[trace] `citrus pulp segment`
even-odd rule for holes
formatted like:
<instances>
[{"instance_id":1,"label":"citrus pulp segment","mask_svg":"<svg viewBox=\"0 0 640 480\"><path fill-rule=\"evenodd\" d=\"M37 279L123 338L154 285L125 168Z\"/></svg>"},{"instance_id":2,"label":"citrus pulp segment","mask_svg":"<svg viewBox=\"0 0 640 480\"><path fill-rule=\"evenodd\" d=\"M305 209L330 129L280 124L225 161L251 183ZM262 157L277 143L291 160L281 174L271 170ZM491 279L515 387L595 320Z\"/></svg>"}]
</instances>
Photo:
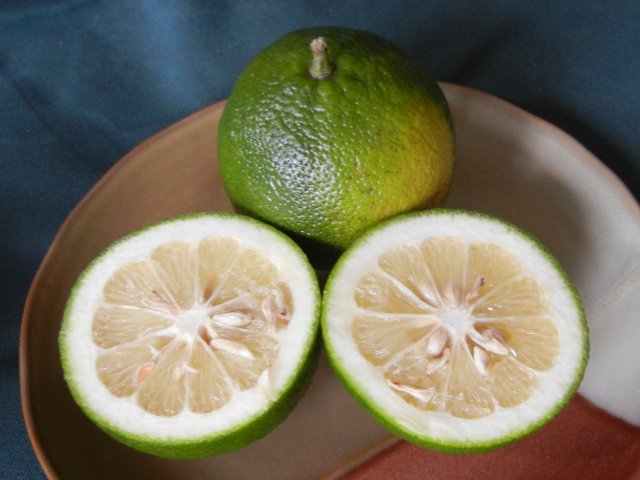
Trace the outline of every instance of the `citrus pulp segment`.
<instances>
[{"instance_id":1,"label":"citrus pulp segment","mask_svg":"<svg viewBox=\"0 0 640 480\"><path fill-rule=\"evenodd\" d=\"M266 434L285 417L301 394L313 369L318 334L319 292L316 278L303 253L291 240L273 228L246 217L223 214L192 214L163 221L128 235L107 248L83 272L73 288L66 308L59 340L64 374L73 396L88 416L99 426L121 442L146 452L166 457L194 457L236 449Z\"/></svg>"},{"instance_id":2,"label":"citrus pulp segment","mask_svg":"<svg viewBox=\"0 0 640 480\"><path fill-rule=\"evenodd\" d=\"M405 52L391 42L369 32L337 27L315 27L292 32L277 40L254 58L237 80L222 116L218 132L218 157L221 176L228 196L238 210L253 215L314 244L340 250L349 245L365 228L395 214L440 204L448 192L454 169L454 133L448 105L437 83L422 71ZM319 62L328 66L328 71L314 76L317 55L324 56Z\"/></svg>"},{"instance_id":3,"label":"citrus pulp segment","mask_svg":"<svg viewBox=\"0 0 640 480\"><path fill-rule=\"evenodd\" d=\"M556 260L537 241L514 226L488 216L461 211L436 209L397 217L374 227L345 252L328 278L323 301L322 328L329 359L350 392L387 428L414 443L443 451L462 452L484 451L516 440L547 423L564 406L581 381L588 357L588 331L579 295Z\"/></svg>"}]
</instances>

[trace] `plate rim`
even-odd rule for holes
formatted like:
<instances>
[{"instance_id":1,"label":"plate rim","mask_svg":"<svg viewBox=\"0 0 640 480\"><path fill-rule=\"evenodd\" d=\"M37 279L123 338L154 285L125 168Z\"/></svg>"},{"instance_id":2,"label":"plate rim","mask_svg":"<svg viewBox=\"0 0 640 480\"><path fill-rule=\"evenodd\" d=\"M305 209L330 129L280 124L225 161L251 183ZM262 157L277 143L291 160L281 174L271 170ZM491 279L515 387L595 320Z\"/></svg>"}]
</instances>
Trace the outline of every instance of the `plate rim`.
<instances>
[{"instance_id":1,"label":"plate rim","mask_svg":"<svg viewBox=\"0 0 640 480\"><path fill-rule=\"evenodd\" d=\"M30 400L29 384L28 380L30 369L28 360L29 354L28 342L31 313L39 292L43 277L58 245L62 240L66 232L94 197L114 176L143 151L163 138L217 109L224 108L227 99L221 99L192 113L143 140L115 162L89 189L74 206L69 212L59 227L49 245L36 271L25 299L21 321L19 341L19 376L21 407L23 418L30 442L36 456L47 478L52 479L60 478L40 438L32 410L33 406Z\"/></svg>"},{"instance_id":2,"label":"plate rim","mask_svg":"<svg viewBox=\"0 0 640 480\"><path fill-rule=\"evenodd\" d=\"M143 140L115 162L90 188L68 213L53 237L36 271L25 299L21 321L19 341L19 377L21 406L23 418L31 445L41 467L48 478L55 479L60 478L39 435L38 428L33 413L33 405L30 400L29 375L29 348L28 344L32 310L37 302L43 277L57 247L61 242L67 231L81 213L102 188L121 170L138 156L143 151L170 134L225 106L227 99L221 99L186 116ZM508 115L523 118L526 123L536 126L574 152L580 163L593 171L608 187L627 209L629 216L640 225L640 204L628 187L617 174L574 137L556 125L512 103L493 94L470 87L446 82L438 82L444 91L468 98L479 98L485 104ZM356 459L348 465L362 462Z\"/></svg>"}]
</instances>

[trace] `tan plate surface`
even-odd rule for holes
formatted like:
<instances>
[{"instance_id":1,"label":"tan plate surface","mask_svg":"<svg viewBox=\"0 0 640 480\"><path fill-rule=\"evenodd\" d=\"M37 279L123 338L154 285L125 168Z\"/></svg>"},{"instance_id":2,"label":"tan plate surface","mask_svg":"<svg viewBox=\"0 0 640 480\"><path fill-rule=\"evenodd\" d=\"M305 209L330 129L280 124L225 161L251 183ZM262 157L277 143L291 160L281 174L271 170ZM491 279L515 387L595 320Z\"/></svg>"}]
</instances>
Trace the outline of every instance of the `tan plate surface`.
<instances>
[{"instance_id":1,"label":"tan plate surface","mask_svg":"<svg viewBox=\"0 0 640 480\"><path fill-rule=\"evenodd\" d=\"M74 404L62 378L57 341L62 312L70 287L79 273L94 256L111 241L143 225L179 213L207 210L231 210L216 169L216 130L224 104L220 102L194 114L147 140L117 163L84 198L61 227L37 273L28 296L23 317L20 360L23 410L30 437L42 466L50 478L134 478L298 479L330 477L395 441L363 413L340 386L323 357L309 391L289 418L266 438L239 452L201 460L164 460L136 452L114 442L91 424ZM557 255L582 292L595 335L601 335L598 320L616 312L620 335L628 334L634 311L640 310L638 286L640 267L640 210L622 182L570 137L548 124L496 98L466 88L443 85L453 111L458 138L458 172L447 206L462 207L499 215L535 233ZM625 409L630 399L639 405L640 386L607 374L608 396L600 394L610 346L607 342L595 341L583 392L591 400L632 422L640 423L639 414ZM640 365L640 348L636 353L617 352Z\"/></svg>"}]
</instances>

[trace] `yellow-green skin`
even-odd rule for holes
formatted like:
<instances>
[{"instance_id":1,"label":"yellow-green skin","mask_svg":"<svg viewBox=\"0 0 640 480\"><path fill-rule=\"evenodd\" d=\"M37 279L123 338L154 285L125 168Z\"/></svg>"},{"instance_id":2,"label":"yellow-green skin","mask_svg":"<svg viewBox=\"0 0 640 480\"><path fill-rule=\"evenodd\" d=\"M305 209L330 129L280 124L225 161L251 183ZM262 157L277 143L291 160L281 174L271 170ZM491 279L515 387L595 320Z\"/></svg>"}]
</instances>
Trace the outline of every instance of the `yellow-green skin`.
<instances>
[{"instance_id":1,"label":"yellow-green skin","mask_svg":"<svg viewBox=\"0 0 640 480\"><path fill-rule=\"evenodd\" d=\"M230 96L219 126L218 139L219 166L226 192L237 209L268 222L291 234L339 250L346 248L367 227L395 214L438 205L443 201L449 189L454 167L454 136L448 105L437 83L423 74L404 52L386 40L367 32L335 27L321 27L296 31L281 38L258 55L240 76ZM331 74L325 79L314 79L308 71L312 62L311 41L318 37L325 37Z\"/></svg>"}]
</instances>

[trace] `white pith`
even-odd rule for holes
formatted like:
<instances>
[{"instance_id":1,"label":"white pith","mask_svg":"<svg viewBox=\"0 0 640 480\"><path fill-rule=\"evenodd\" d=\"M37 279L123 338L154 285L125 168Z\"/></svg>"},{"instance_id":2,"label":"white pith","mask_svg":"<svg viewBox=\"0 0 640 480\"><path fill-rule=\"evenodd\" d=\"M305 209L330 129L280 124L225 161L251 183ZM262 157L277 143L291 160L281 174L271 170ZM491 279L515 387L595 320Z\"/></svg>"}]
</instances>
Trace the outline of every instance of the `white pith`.
<instances>
[{"instance_id":1,"label":"white pith","mask_svg":"<svg viewBox=\"0 0 640 480\"><path fill-rule=\"evenodd\" d=\"M187 334L191 338L195 338L198 334L198 329L201 325L202 319L207 317L209 308L203 304L196 304L191 309L179 313L175 319L175 328L182 332Z\"/></svg>"},{"instance_id":2,"label":"white pith","mask_svg":"<svg viewBox=\"0 0 640 480\"><path fill-rule=\"evenodd\" d=\"M83 401L105 422L118 429L145 437L171 439L191 439L228 430L265 410L280 395L299 365L314 333L315 312L317 297L310 271L302 257L281 237L265 227L232 217L195 216L158 225L116 244L106 252L82 278L67 309L66 328L62 347L66 355L68 381L74 385ZM147 413L137 405L134 397L117 397L111 394L96 375L95 363L100 350L92 340L92 321L96 310L101 303L105 283L120 267L130 262L146 258L155 247L173 241L182 241L195 244L205 237L218 237L237 239L242 247L251 248L265 252L280 274L283 282L289 287L295 307L287 327L277 332L280 349L271 367L265 371L255 387L242 391L234 391L231 401L218 410L205 414L191 413L187 407L180 413L170 418ZM206 315L205 306L197 305L192 309L176 315L176 323L169 329L181 332L188 340L196 335L201 316Z\"/></svg>"},{"instance_id":3,"label":"white pith","mask_svg":"<svg viewBox=\"0 0 640 480\"><path fill-rule=\"evenodd\" d=\"M436 315L442 320L442 323L448 327L456 337L463 337L474 324L472 320L471 315L469 312L462 309L444 308Z\"/></svg>"},{"instance_id":4,"label":"white pith","mask_svg":"<svg viewBox=\"0 0 640 480\"><path fill-rule=\"evenodd\" d=\"M343 259L338 271L333 273L325 304L326 337L336 361L349 382L367 398L379 412L393 419L412 434L437 441L461 444L479 442L489 442L510 436L547 417L556 407L574 383L583 360L584 339L579 308L559 273L534 243L500 223L476 216L468 216L457 213L419 216L396 222L370 235ZM472 420L456 418L446 413L424 411L407 403L389 388L380 370L367 361L359 352L351 331L351 324L358 308L353 298L354 290L363 274L376 268L377 260L382 253L397 245L418 245L429 237L459 237L466 242L496 243L520 260L524 271L538 282L545 292L550 306L550 314L558 329L560 350L553 367L547 371L537 372L539 386L534 395L521 404L510 408L497 407L493 414ZM471 322L466 311L459 309L446 309L441 312L451 332L461 337Z\"/></svg>"}]
</instances>

